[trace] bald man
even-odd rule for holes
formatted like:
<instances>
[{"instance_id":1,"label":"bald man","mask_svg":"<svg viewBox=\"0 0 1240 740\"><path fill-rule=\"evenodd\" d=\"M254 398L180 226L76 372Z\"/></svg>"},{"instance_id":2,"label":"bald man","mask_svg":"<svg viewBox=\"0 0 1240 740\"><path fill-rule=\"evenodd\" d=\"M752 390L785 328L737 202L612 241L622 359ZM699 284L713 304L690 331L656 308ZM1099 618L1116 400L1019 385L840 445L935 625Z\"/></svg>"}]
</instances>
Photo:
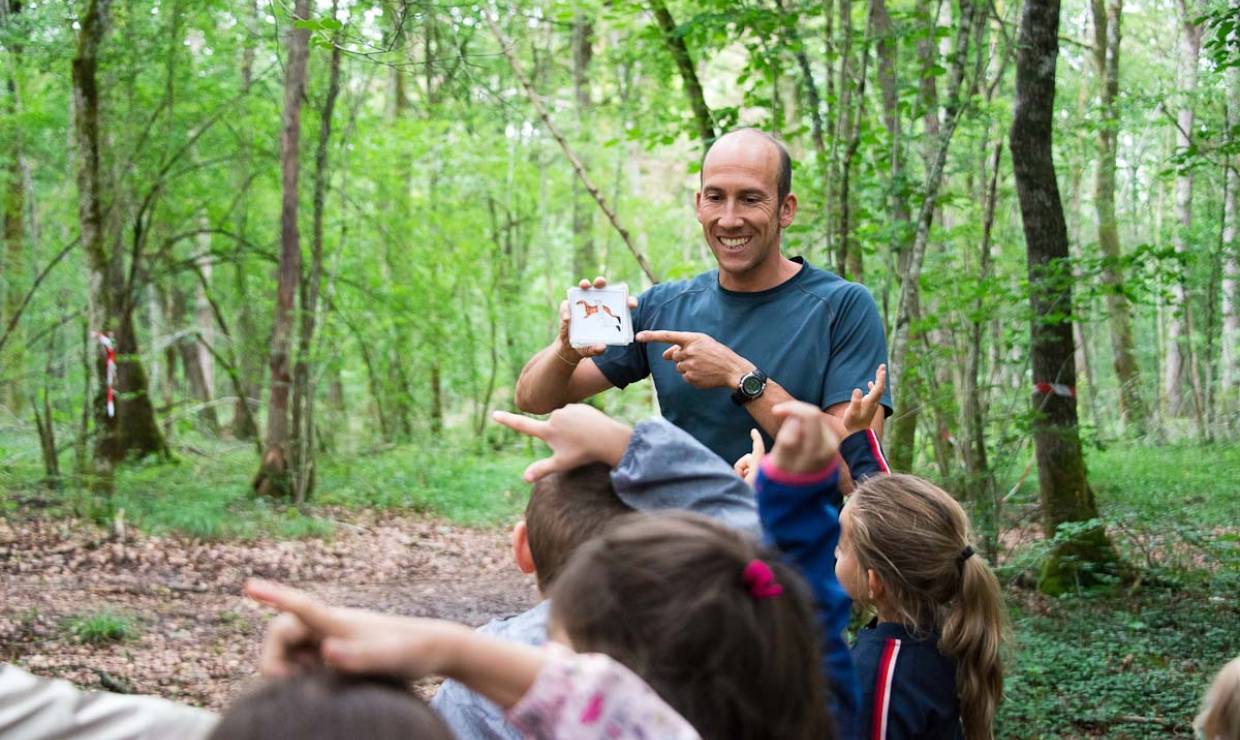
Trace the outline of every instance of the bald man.
<instances>
[{"instance_id":1,"label":"bald man","mask_svg":"<svg viewBox=\"0 0 1240 740\"><path fill-rule=\"evenodd\" d=\"M516 405L528 413L546 413L614 386L619 388L652 375L663 415L731 463L752 449L748 430L759 427L768 447L780 423L770 409L781 402L794 399L812 403L831 415L842 416L854 389L866 390L879 365L887 361L883 326L873 299L865 288L781 253L781 234L796 217L797 199L791 191L791 159L781 142L757 129L739 129L717 139L703 160L695 213L718 267L688 280L654 285L634 304L633 321L637 342L627 346L571 348L568 339L568 307L561 304L561 325L556 339L527 363L516 386ZM882 398L887 415L892 411L889 387ZM883 414L877 414L874 427L881 434ZM592 285L602 287L607 281L598 277Z\"/></svg>"}]
</instances>

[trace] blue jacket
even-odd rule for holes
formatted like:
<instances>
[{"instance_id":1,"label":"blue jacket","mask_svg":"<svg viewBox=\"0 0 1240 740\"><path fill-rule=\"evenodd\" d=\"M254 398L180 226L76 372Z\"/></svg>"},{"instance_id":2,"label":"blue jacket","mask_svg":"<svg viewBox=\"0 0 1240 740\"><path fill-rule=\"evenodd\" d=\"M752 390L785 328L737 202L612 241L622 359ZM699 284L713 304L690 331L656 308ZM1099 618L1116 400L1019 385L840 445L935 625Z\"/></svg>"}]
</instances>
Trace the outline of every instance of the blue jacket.
<instances>
[{"instance_id":1,"label":"blue jacket","mask_svg":"<svg viewBox=\"0 0 1240 740\"><path fill-rule=\"evenodd\" d=\"M813 590L822 642L822 667L832 693L831 708L840 738L859 737L861 698L856 672L844 634L851 614L851 600L835 576L835 552L840 536L839 513L843 498L839 485L839 456L825 471L813 476L790 475L775 468L768 456L760 469L755 484L760 522L768 540L780 549L806 579ZM887 474L889 470L873 431L865 430L851 435L840 443L840 452L855 479L860 480L876 474Z\"/></svg>"}]
</instances>

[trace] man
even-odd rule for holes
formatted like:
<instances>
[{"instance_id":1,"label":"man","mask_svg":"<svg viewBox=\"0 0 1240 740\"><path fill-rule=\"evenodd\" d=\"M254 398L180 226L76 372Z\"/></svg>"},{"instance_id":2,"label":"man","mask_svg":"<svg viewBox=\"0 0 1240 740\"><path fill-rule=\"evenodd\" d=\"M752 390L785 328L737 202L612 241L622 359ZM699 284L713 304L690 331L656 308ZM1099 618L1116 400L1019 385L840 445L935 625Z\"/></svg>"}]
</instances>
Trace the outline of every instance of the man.
<instances>
[{"instance_id":1,"label":"man","mask_svg":"<svg viewBox=\"0 0 1240 740\"><path fill-rule=\"evenodd\" d=\"M771 136L753 129L740 129L717 139L702 162L700 191L696 194L697 218L719 267L689 280L656 285L641 296L632 315L637 343L628 346L573 348L568 343L568 307L562 303L558 338L526 364L516 387L516 406L530 413L545 413L612 387L622 387L652 374L663 415L728 461L734 461L750 450L748 430L757 424L768 446L780 423L770 409L783 401L802 400L840 417L856 388L863 391L879 365L887 362L883 325L868 290L781 253L781 234L794 220L798 202L791 190L791 160L785 148ZM890 389L882 397L887 414L891 412ZM876 416L875 431L881 434L883 414ZM605 286L605 280L597 278L594 287Z\"/></svg>"}]
</instances>

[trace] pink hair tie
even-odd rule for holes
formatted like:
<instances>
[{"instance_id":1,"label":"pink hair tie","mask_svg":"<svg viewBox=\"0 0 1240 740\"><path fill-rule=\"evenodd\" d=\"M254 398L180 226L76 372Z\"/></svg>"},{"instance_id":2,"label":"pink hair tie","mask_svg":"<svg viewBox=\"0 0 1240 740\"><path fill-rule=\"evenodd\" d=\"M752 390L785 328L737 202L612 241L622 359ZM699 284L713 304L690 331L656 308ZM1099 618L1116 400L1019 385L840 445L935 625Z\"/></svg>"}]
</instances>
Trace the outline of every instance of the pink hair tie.
<instances>
[{"instance_id":1,"label":"pink hair tie","mask_svg":"<svg viewBox=\"0 0 1240 740\"><path fill-rule=\"evenodd\" d=\"M760 559L753 559L748 562L742 571L742 578L751 596L756 600L761 600L774 598L782 594L783 588L777 581L773 571L769 565Z\"/></svg>"}]
</instances>

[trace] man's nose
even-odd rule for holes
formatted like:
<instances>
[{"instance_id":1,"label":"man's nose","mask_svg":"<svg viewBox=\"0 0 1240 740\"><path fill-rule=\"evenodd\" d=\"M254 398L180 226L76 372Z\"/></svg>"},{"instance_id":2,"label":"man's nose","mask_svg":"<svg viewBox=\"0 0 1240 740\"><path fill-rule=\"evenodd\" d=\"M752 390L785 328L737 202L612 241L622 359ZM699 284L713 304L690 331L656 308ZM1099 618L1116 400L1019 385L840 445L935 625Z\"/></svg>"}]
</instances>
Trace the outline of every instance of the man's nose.
<instances>
[{"instance_id":1,"label":"man's nose","mask_svg":"<svg viewBox=\"0 0 1240 740\"><path fill-rule=\"evenodd\" d=\"M718 225L722 228L740 228L744 223L739 214L737 206L733 201L727 201L724 206Z\"/></svg>"}]
</instances>

